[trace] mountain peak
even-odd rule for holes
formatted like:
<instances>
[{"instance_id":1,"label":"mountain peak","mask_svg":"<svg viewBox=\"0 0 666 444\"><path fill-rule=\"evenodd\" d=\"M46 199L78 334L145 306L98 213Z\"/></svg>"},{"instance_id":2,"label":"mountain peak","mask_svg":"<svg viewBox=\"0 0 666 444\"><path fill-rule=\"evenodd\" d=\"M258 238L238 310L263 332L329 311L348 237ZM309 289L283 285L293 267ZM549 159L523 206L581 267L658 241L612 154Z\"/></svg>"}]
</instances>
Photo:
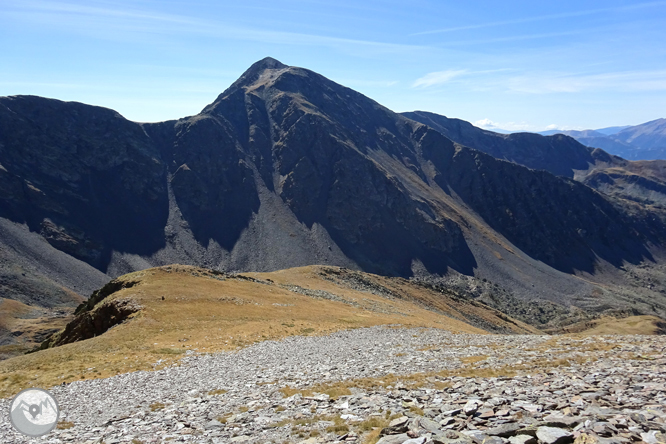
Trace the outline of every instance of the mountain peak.
<instances>
[{"instance_id":1,"label":"mountain peak","mask_svg":"<svg viewBox=\"0 0 666 444\"><path fill-rule=\"evenodd\" d=\"M223 98L237 91L242 88L250 87L254 84L265 74L269 71L275 71L288 69L290 67L271 57L266 57L251 65L234 83L221 94L218 97L215 102L203 109L203 113L210 109Z\"/></svg>"},{"instance_id":2,"label":"mountain peak","mask_svg":"<svg viewBox=\"0 0 666 444\"><path fill-rule=\"evenodd\" d=\"M248 86L256 82L266 71L273 70L282 70L290 67L271 57L267 57L256 62L248 68L232 86L233 87L237 87Z\"/></svg>"},{"instance_id":3,"label":"mountain peak","mask_svg":"<svg viewBox=\"0 0 666 444\"><path fill-rule=\"evenodd\" d=\"M254 63L247 71L254 70L259 70L261 71L267 69L281 69L289 67L276 59L270 57L266 57Z\"/></svg>"}]
</instances>

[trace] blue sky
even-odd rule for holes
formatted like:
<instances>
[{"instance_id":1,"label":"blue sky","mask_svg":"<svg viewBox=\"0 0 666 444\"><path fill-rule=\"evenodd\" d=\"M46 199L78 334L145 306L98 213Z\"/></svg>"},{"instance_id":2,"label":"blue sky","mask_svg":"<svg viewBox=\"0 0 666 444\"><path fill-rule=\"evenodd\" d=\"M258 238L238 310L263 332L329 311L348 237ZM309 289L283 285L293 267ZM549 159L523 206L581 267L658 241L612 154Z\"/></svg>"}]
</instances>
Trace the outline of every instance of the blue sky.
<instances>
[{"instance_id":1,"label":"blue sky","mask_svg":"<svg viewBox=\"0 0 666 444\"><path fill-rule=\"evenodd\" d=\"M578 129L637 124L666 116L666 1L573 1L543 2L506 0L502 2L405 0L369 1L327 0L311 1L289 0L228 2L203 0L127 1L67 1L1 0L0 5L0 95L32 94L110 107L134 121L157 121L178 118L198 113L257 60L270 55L287 64L311 69L361 92L396 111L426 110L471 121L479 126L515 130Z\"/></svg>"}]
</instances>

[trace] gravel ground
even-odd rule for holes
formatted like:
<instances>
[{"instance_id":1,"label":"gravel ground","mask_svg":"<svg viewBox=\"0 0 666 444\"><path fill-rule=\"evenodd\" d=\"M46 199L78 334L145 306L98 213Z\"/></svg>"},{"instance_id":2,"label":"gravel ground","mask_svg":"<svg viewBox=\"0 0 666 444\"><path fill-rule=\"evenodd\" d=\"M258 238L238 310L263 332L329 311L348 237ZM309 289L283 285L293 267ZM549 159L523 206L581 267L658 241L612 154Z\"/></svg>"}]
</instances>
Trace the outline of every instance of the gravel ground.
<instances>
[{"instance_id":1,"label":"gravel ground","mask_svg":"<svg viewBox=\"0 0 666 444\"><path fill-rule=\"evenodd\" d=\"M8 418L9 399L0 400L1 413L0 442L148 443L169 441L188 442L361 442L364 438L362 432L376 426L382 429L383 444L457 443L462 444L531 444L527 438L546 444L562 444L576 440L592 443L645 441L650 444L664 443L666 412L666 337L650 336L567 337L452 334L441 330L376 327L344 331L322 337L292 337L279 341L266 341L236 352L188 356L175 366L152 372L136 372L105 379L75 382L50 389L61 407L61 420L74 425L32 441L13 431ZM321 383L467 368L530 368L536 365L542 369L525 370L521 376L492 378L432 375L423 380L424 387L409 386L408 380L366 389L352 389L352 394L331 399L325 394L303 397L300 393L286 398L280 388L304 388ZM498 433L497 426L512 430Z\"/></svg>"}]
</instances>

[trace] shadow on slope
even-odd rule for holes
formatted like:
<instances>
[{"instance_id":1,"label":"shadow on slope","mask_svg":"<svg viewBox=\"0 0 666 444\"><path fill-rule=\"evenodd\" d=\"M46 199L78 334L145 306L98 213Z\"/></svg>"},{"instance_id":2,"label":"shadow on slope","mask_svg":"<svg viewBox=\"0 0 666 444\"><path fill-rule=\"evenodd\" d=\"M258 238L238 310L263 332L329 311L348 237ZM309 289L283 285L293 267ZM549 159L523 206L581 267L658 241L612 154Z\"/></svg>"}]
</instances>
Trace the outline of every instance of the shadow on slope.
<instances>
[{"instance_id":1,"label":"shadow on slope","mask_svg":"<svg viewBox=\"0 0 666 444\"><path fill-rule=\"evenodd\" d=\"M125 251L137 254L150 254L165 245L163 229L168 213L165 167L149 138L138 124L128 121L114 111L103 108L30 96L0 97L0 216L29 226L32 231L39 233L53 246L104 271L109 263L111 250Z\"/></svg>"},{"instance_id":2,"label":"shadow on slope","mask_svg":"<svg viewBox=\"0 0 666 444\"><path fill-rule=\"evenodd\" d=\"M493 228L530 256L564 272L571 273L578 271L593 273L599 258L617 267L622 266L625 261L636 264L646 259L654 261L646 245L652 241L661 242L656 237L659 226L644 227L642 223L623 213L604 197L586 186L572 180L556 177L545 171L533 171L509 162L502 161L480 152L459 147L451 159L446 159L430 154L440 173L435 179L442 188L452 190Z\"/></svg>"}]
</instances>

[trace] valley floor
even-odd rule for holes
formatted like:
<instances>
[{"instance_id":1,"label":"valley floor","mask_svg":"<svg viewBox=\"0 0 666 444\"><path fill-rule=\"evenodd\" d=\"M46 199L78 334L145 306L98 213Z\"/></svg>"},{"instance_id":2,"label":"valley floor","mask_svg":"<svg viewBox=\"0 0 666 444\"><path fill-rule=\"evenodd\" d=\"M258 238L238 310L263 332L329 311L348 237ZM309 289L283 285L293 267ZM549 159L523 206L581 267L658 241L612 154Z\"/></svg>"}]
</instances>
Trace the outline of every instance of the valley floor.
<instances>
[{"instance_id":1,"label":"valley floor","mask_svg":"<svg viewBox=\"0 0 666 444\"><path fill-rule=\"evenodd\" d=\"M353 442L375 442L383 431L382 443L425 443L494 444L567 443L626 443L642 441L652 444L663 443L666 431L666 336L537 336L457 334L436 329L413 329L385 326L340 331L326 336L295 336L276 341L264 341L238 351L209 354L191 353L177 365L154 371L138 371L108 378L79 381L51 388L61 408L60 428L42 439L29 440L11 429L7 415L10 399L0 400L0 442L150 443L167 441L212 443Z\"/></svg>"}]
</instances>

